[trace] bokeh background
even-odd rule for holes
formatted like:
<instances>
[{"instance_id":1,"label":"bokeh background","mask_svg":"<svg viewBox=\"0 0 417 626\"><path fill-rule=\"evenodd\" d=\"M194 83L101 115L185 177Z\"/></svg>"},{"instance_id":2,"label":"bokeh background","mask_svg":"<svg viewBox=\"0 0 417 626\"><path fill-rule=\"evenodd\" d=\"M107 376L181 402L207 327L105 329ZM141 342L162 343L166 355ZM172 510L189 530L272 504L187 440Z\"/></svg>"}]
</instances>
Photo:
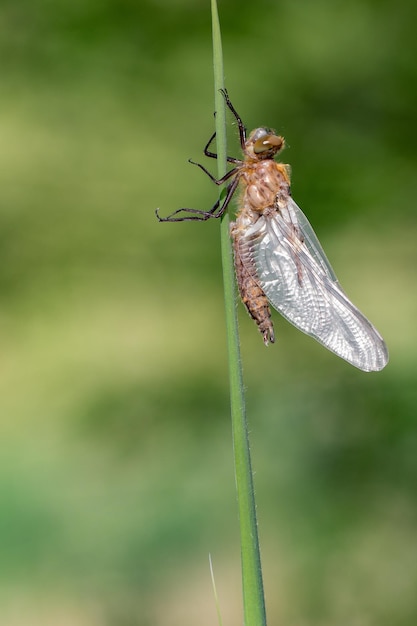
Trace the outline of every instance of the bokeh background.
<instances>
[{"instance_id":1,"label":"bokeh background","mask_svg":"<svg viewBox=\"0 0 417 626\"><path fill-rule=\"evenodd\" d=\"M10 626L189 626L217 624L207 556L212 555L224 624L241 623L239 544L232 458L218 224L158 224L153 213L157 206L164 215L181 206L211 207L218 193L203 174L186 162L198 158L213 129L213 92L209 0L59 0L1 0L0 13L0 624ZM391 364L380 374L363 374L345 363L274 315L278 344L266 349L253 323L239 304L243 359L270 624L293 626L410 626L417 623L417 389L416 280L417 6L413 0L396 3L380 0L324 1L220 0L227 87L248 128L267 124L286 136L288 147L282 158L293 167L293 195L311 220L346 291L384 335L390 350ZM230 121L230 152L237 150L236 129Z\"/></svg>"}]
</instances>

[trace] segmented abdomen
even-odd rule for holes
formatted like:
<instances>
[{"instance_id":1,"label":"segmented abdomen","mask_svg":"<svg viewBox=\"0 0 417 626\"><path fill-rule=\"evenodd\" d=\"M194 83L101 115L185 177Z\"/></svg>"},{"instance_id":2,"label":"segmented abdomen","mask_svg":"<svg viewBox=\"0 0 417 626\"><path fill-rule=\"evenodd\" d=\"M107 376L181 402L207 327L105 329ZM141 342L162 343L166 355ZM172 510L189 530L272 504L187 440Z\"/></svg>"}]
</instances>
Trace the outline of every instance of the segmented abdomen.
<instances>
[{"instance_id":1,"label":"segmented abdomen","mask_svg":"<svg viewBox=\"0 0 417 626\"><path fill-rule=\"evenodd\" d=\"M274 343L275 339L270 310L266 296L256 280L256 269L253 262L244 251L244 243L241 229L236 222L232 222L230 229L234 252L234 262L238 287L239 288L240 296L250 315L257 325L263 337L266 346L269 342Z\"/></svg>"}]
</instances>

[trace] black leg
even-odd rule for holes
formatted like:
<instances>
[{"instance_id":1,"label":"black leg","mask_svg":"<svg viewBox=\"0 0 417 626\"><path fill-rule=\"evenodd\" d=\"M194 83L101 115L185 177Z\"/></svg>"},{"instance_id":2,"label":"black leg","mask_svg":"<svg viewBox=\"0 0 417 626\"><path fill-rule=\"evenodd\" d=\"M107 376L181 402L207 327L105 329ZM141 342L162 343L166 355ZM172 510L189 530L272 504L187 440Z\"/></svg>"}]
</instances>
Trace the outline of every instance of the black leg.
<instances>
[{"instance_id":1,"label":"black leg","mask_svg":"<svg viewBox=\"0 0 417 626\"><path fill-rule=\"evenodd\" d=\"M221 92L225 99L226 104L234 116L237 122L242 150L244 150L245 146L246 138L246 130L244 125L239 115L229 99L228 93L226 89L222 89Z\"/></svg>"},{"instance_id":2,"label":"black leg","mask_svg":"<svg viewBox=\"0 0 417 626\"><path fill-rule=\"evenodd\" d=\"M218 179L216 179L202 164L192 161L194 160L189 159L189 163L193 164L197 166L207 175L208 175L212 182L216 184L217 185L221 185L233 175L236 174L238 168L234 168L225 174L222 178Z\"/></svg>"},{"instance_id":3,"label":"black leg","mask_svg":"<svg viewBox=\"0 0 417 626\"><path fill-rule=\"evenodd\" d=\"M213 141L216 135L215 131L210 138L204 149L204 155L208 157L217 159L217 153L214 153L208 150L210 145ZM226 156L227 162L238 164L242 163L242 161L233 157Z\"/></svg>"},{"instance_id":4,"label":"black leg","mask_svg":"<svg viewBox=\"0 0 417 626\"><path fill-rule=\"evenodd\" d=\"M181 208L175 211L170 215L165 218L160 217L157 208L156 215L160 222L170 222L193 221L205 221L211 218L220 218L225 212L236 190L239 180L239 175L236 176L227 188L225 197L222 205L220 207L220 199L216 201L212 208L208 211L199 210L190 208ZM174 217L182 212L189 216L183 217L185 216Z\"/></svg>"},{"instance_id":5,"label":"black leg","mask_svg":"<svg viewBox=\"0 0 417 626\"><path fill-rule=\"evenodd\" d=\"M209 148L211 144L214 140L216 135L216 131L214 131L214 132L207 143L204 149L204 155L211 158L216 158L217 160L217 154L210 151L209 152Z\"/></svg>"}]
</instances>

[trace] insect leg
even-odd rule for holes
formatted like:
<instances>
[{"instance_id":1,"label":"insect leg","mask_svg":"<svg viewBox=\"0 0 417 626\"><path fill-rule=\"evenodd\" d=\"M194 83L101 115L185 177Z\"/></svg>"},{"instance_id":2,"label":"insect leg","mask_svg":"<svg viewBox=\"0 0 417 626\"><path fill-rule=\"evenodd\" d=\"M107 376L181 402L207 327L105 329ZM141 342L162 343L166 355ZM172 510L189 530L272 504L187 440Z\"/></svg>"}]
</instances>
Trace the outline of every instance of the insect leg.
<instances>
[{"instance_id":1,"label":"insect leg","mask_svg":"<svg viewBox=\"0 0 417 626\"><path fill-rule=\"evenodd\" d=\"M211 144L214 140L216 136L216 131L214 131L214 132L211 136L204 149L204 152L205 156L212 158L217 158L217 154L210 151L209 152L209 148Z\"/></svg>"},{"instance_id":2,"label":"insect leg","mask_svg":"<svg viewBox=\"0 0 417 626\"><path fill-rule=\"evenodd\" d=\"M229 98L228 93L226 89L220 89L221 92L224 97L226 104L234 116L236 120L238 126L241 146L242 150L244 150L246 141L246 130L241 118L232 104Z\"/></svg>"},{"instance_id":3,"label":"insect leg","mask_svg":"<svg viewBox=\"0 0 417 626\"><path fill-rule=\"evenodd\" d=\"M233 175L236 174L237 168L234 168L225 174L222 178L218 179L217 179L202 165L190 159L189 158L189 163L193 164L197 166L207 175L208 175L212 182L213 182L217 185L221 185Z\"/></svg>"},{"instance_id":4,"label":"insect leg","mask_svg":"<svg viewBox=\"0 0 417 626\"><path fill-rule=\"evenodd\" d=\"M216 131L215 131L210 138L204 149L204 155L208 157L217 159L217 153L212 153L209 149L210 144L213 142L216 135ZM226 156L227 162L238 164L242 163L242 161L233 157Z\"/></svg>"},{"instance_id":5,"label":"insect leg","mask_svg":"<svg viewBox=\"0 0 417 626\"><path fill-rule=\"evenodd\" d=\"M236 176L228 186L226 190L226 195L221 206L220 205L221 202L219 198L211 209L207 211L189 208L181 208L175 211L170 215L164 218L160 218L157 208L155 212L157 217L160 222L170 222L193 221L205 221L211 218L220 218L225 212L236 190L239 180L239 176ZM182 212L188 215L184 216L174 217Z\"/></svg>"}]
</instances>

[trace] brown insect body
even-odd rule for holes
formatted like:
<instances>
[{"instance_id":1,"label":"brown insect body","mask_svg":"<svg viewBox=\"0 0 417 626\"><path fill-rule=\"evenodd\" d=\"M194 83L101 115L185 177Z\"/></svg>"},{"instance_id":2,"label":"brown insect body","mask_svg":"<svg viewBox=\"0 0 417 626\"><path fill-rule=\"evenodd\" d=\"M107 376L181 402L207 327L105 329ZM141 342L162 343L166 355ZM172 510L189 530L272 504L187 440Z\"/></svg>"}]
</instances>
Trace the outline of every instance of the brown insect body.
<instances>
[{"instance_id":1,"label":"brown insect body","mask_svg":"<svg viewBox=\"0 0 417 626\"><path fill-rule=\"evenodd\" d=\"M254 224L265 211L272 212L276 211L277 198L282 195L289 196L289 166L277 163L272 159L276 152L284 146L283 138L273 135L263 135L264 147L269 147L268 140L275 140L273 147L258 154L254 151L254 140L260 132L267 129L256 129L251 134L245 145L245 160L239 168L240 185L243 191L241 195L236 221L231 223L230 232L233 243L235 268L238 287L240 296L250 315L258 326L265 344L274 343L275 339L270 309L267 298L257 279L256 267L249 248L246 234L249 227Z\"/></svg>"}]
</instances>

